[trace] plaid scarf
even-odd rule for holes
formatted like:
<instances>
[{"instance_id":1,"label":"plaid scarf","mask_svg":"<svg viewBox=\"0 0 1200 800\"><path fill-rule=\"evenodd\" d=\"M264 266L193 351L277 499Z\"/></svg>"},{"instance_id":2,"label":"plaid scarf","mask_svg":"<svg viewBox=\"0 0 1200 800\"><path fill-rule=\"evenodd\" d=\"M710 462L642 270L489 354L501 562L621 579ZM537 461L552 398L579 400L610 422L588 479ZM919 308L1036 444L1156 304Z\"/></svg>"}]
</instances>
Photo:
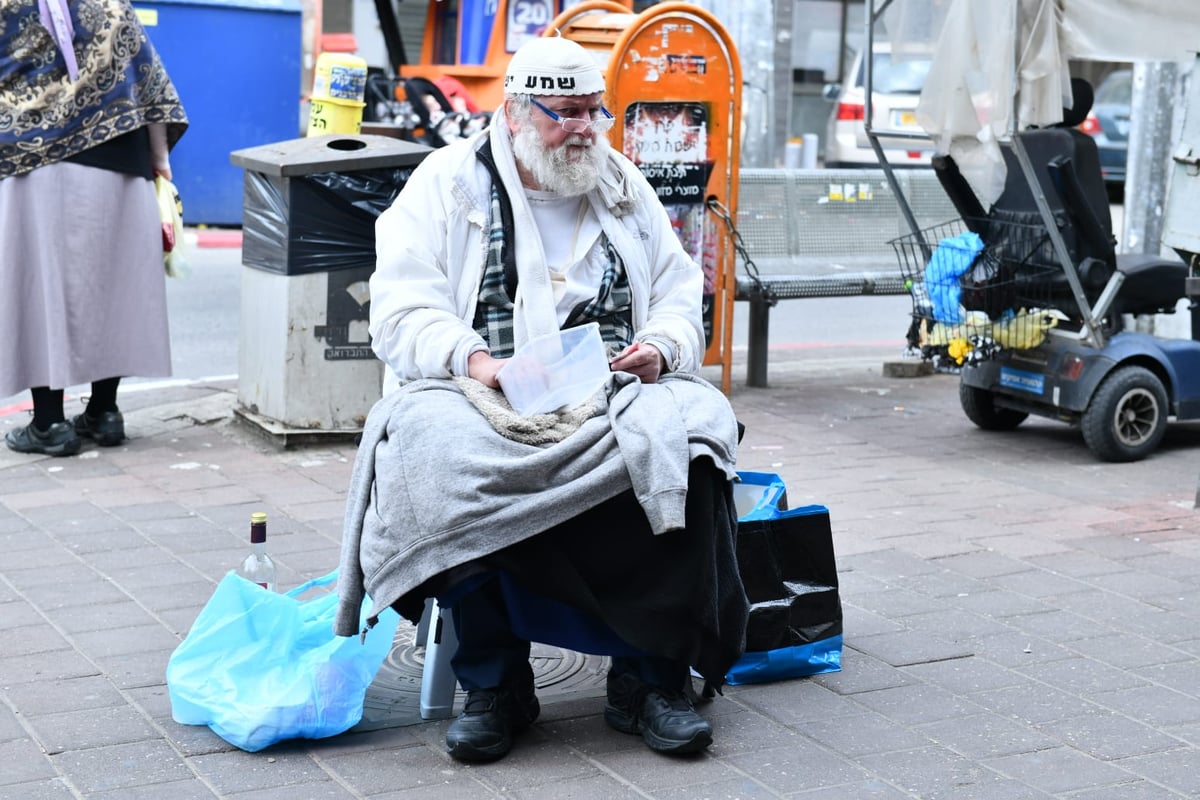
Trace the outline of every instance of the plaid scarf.
<instances>
[{"instance_id":1,"label":"plaid scarf","mask_svg":"<svg viewBox=\"0 0 1200 800\"><path fill-rule=\"evenodd\" d=\"M493 163L489 143L485 144L476 154L492 174L492 180L487 254L479 291L473 327L486 342L493 357L508 358L515 352L513 302L517 289L517 274L512 249L508 244L514 233L511 208ZM632 322L632 295L623 262L606 235L602 233L600 243L608 260L596 297L578 304L571 311L563 325L564 330L594 321L598 323L602 338L615 353L632 344L634 334Z\"/></svg>"}]
</instances>

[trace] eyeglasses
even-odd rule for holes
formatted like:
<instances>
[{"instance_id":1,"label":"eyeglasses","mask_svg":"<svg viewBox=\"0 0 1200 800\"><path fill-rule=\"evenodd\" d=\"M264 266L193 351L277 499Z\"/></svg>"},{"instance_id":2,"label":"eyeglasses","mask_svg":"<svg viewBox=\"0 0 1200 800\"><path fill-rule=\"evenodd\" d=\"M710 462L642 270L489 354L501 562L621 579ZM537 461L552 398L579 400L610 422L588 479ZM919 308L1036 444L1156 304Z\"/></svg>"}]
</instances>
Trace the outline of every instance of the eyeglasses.
<instances>
[{"instance_id":1,"label":"eyeglasses","mask_svg":"<svg viewBox=\"0 0 1200 800\"><path fill-rule=\"evenodd\" d=\"M575 134L587 133L589 129L597 133L605 133L615 124L615 118L603 105L599 109L600 117L590 117L586 119L575 117L564 117L534 99L530 97L531 103L553 120L559 123L566 133Z\"/></svg>"}]
</instances>

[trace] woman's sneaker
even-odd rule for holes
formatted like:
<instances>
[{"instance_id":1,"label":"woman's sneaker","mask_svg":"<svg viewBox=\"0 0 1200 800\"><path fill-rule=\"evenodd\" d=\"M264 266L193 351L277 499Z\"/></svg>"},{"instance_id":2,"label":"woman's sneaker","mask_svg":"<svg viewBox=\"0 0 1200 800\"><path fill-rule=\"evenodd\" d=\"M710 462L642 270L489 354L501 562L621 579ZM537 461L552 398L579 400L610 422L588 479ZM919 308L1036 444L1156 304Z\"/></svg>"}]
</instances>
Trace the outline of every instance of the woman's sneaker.
<instances>
[{"instance_id":1,"label":"woman's sneaker","mask_svg":"<svg viewBox=\"0 0 1200 800\"><path fill-rule=\"evenodd\" d=\"M108 447L119 445L125 438L123 415L118 411L103 412L96 418L86 413L75 416L73 420L74 432L80 437L93 439L98 445Z\"/></svg>"},{"instance_id":2,"label":"woman's sneaker","mask_svg":"<svg viewBox=\"0 0 1200 800\"><path fill-rule=\"evenodd\" d=\"M72 425L64 421L54 423L44 432L38 430L32 422L23 428L7 432L5 438L7 446L12 450L23 453L34 453L52 456L69 456L78 452L81 445L80 439Z\"/></svg>"}]
</instances>

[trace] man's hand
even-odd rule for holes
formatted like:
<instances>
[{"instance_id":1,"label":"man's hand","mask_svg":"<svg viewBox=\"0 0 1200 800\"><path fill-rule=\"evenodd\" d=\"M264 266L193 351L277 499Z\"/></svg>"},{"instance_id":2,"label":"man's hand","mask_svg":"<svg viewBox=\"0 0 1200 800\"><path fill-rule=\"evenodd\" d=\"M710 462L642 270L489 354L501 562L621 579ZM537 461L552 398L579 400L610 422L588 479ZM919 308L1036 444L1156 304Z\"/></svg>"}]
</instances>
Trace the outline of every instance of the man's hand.
<instances>
[{"instance_id":1,"label":"man's hand","mask_svg":"<svg viewBox=\"0 0 1200 800\"><path fill-rule=\"evenodd\" d=\"M500 369L506 364L508 359L501 359L493 358L488 352L482 350L472 353L468 358L468 376L491 388L500 388L496 376Z\"/></svg>"},{"instance_id":2,"label":"man's hand","mask_svg":"<svg viewBox=\"0 0 1200 800\"><path fill-rule=\"evenodd\" d=\"M613 371L624 371L635 375L644 383L655 383L660 375L666 371L666 365L665 360L658 348L652 345L645 345L635 342L612 359L610 366Z\"/></svg>"}]
</instances>

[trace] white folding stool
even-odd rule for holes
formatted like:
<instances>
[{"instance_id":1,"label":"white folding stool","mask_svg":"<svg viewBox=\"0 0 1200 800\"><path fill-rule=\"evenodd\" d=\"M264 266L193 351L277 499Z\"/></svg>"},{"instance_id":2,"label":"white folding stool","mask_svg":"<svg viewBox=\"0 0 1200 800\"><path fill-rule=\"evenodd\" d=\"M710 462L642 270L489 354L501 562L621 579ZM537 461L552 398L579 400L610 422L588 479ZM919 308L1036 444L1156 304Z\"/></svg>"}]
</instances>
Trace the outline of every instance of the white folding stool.
<instances>
[{"instance_id":1,"label":"white folding stool","mask_svg":"<svg viewBox=\"0 0 1200 800\"><path fill-rule=\"evenodd\" d=\"M453 706L457 682L449 662L457 647L457 637L451 613L443 613L435 598L428 598L414 638L415 645L424 642L425 649L420 694L420 717L425 720L449 718L453 715Z\"/></svg>"}]
</instances>

